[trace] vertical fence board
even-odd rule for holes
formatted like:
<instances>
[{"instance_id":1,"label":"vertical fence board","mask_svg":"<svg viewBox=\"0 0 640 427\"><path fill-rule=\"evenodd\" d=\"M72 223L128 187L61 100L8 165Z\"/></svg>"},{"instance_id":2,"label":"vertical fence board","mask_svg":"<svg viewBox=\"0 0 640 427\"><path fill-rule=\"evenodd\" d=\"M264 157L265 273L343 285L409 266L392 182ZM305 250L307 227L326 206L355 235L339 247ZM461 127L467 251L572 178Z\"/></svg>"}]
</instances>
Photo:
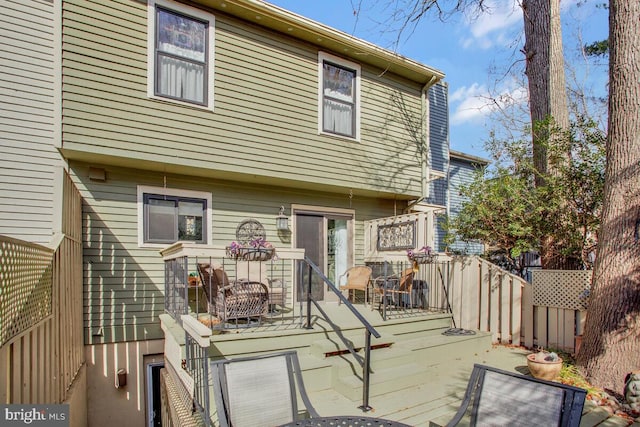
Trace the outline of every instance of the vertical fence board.
<instances>
[{"instance_id":1,"label":"vertical fence board","mask_svg":"<svg viewBox=\"0 0 640 427\"><path fill-rule=\"evenodd\" d=\"M509 285L511 292L511 300L512 302L510 306L512 323L511 338L512 336L512 344L519 346L521 345L522 329L523 286L512 278L510 278Z\"/></svg>"},{"instance_id":2,"label":"vertical fence board","mask_svg":"<svg viewBox=\"0 0 640 427\"><path fill-rule=\"evenodd\" d=\"M576 318L574 310L565 309L563 315L563 330L562 349L567 351L572 352L574 348L574 342L575 332Z\"/></svg>"},{"instance_id":3,"label":"vertical fence board","mask_svg":"<svg viewBox=\"0 0 640 427\"><path fill-rule=\"evenodd\" d=\"M46 325L43 325L43 327L37 329L37 345L39 349L37 357L37 376L38 380L37 385L37 402L42 404L46 403L45 397L46 377L45 362L46 364L46 354L47 356L46 348L45 331Z\"/></svg>"},{"instance_id":4,"label":"vertical fence board","mask_svg":"<svg viewBox=\"0 0 640 427\"><path fill-rule=\"evenodd\" d=\"M532 348L534 344L534 314L533 299L532 286L526 282L522 287L523 291L522 296L522 315L523 319L522 324L524 331L524 346Z\"/></svg>"},{"instance_id":5,"label":"vertical fence board","mask_svg":"<svg viewBox=\"0 0 640 427\"><path fill-rule=\"evenodd\" d=\"M512 341L511 332L512 323L510 306L511 302L511 287L509 278L502 274L498 271L497 276L499 291L499 297L500 301L499 306L500 311L498 320L500 324L500 342L504 344L508 344Z\"/></svg>"},{"instance_id":6,"label":"vertical fence board","mask_svg":"<svg viewBox=\"0 0 640 427\"><path fill-rule=\"evenodd\" d=\"M551 306L548 310L548 323L547 327L548 333L548 342L547 347L551 347L558 348L560 344L561 333L559 329L559 324L560 316L559 309Z\"/></svg>"},{"instance_id":7,"label":"vertical fence board","mask_svg":"<svg viewBox=\"0 0 640 427\"><path fill-rule=\"evenodd\" d=\"M462 300L464 305L462 310L464 313L464 322L461 327L473 330L478 329L479 325L480 307L479 303L480 299L479 275L478 262L474 259L468 260L466 257L457 262L460 270L460 278L464 287L464 291L462 296Z\"/></svg>"},{"instance_id":8,"label":"vertical fence board","mask_svg":"<svg viewBox=\"0 0 640 427\"><path fill-rule=\"evenodd\" d=\"M490 266L488 270L489 276L489 287L490 295L489 304L490 304L488 313L489 319L489 329L492 333L492 338L493 342L500 342L500 288L499 283L500 277L498 268L494 266Z\"/></svg>"},{"instance_id":9,"label":"vertical fence board","mask_svg":"<svg viewBox=\"0 0 640 427\"><path fill-rule=\"evenodd\" d=\"M488 266L483 263L479 263L478 273L480 278L479 306L478 329L482 331L490 331L490 294L491 296L490 272Z\"/></svg>"},{"instance_id":10,"label":"vertical fence board","mask_svg":"<svg viewBox=\"0 0 640 427\"><path fill-rule=\"evenodd\" d=\"M9 396L9 389L10 383L9 379L10 369L10 364L8 354L8 346L2 346L0 349L0 404L6 404L10 403Z\"/></svg>"},{"instance_id":11,"label":"vertical fence board","mask_svg":"<svg viewBox=\"0 0 640 427\"><path fill-rule=\"evenodd\" d=\"M548 347L548 329L547 327L549 318L548 313L548 307L535 307L536 315L536 321L535 338L537 338L537 343L536 343L538 347Z\"/></svg>"},{"instance_id":12,"label":"vertical fence board","mask_svg":"<svg viewBox=\"0 0 640 427\"><path fill-rule=\"evenodd\" d=\"M45 388L44 392L46 401L49 402L53 401L54 395L52 386L53 382L53 370L52 366L53 362L53 357L50 356L53 354L52 337L52 326L53 322L51 321L45 324L44 326L45 344L44 349L46 356L45 377L46 379L45 384Z\"/></svg>"},{"instance_id":13,"label":"vertical fence board","mask_svg":"<svg viewBox=\"0 0 640 427\"><path fill-rule=\"evenodd\" d=\"M21 340L22 342L22 336L11 344L11 359L10 364L11 368L10 375L12 377L11 390L11 403L24 403L22 396L22 374L23 368L22 357L23 359Z\"/></svg>"}]
</instances>

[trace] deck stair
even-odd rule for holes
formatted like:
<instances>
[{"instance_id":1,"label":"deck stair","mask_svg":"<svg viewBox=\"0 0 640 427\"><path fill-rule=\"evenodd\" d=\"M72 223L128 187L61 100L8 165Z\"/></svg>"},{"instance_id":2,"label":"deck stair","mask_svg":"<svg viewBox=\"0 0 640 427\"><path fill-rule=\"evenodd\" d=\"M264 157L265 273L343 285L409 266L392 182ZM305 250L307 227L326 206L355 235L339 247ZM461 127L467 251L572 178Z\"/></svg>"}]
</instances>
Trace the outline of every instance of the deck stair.
<instances>
[{"instance_id":1,"label":"deck stair","mask_svg":"<svg viewBox=\"0 0 640 427\"><path fill-rule=\"evenodd\" d=\"M437 365L455 358L460 355L488 350L491 346L491 338L489 334L477 333L470 335L442 335L450 326L450 319L446 314L426 320L398 321L375 326L381 333L382 337L372 340L371 361L370 396L377 396L424 384L428 379L430 369ZM356 404L362 397L363 384L361 366L347 348L351 347L359 357L364 357L364 335L361 330L348 331L340 340L334 333L312 342L302 356L301 363L310 392L318 392L329 389L339 393Z\"/></svg>"}]
</instances>

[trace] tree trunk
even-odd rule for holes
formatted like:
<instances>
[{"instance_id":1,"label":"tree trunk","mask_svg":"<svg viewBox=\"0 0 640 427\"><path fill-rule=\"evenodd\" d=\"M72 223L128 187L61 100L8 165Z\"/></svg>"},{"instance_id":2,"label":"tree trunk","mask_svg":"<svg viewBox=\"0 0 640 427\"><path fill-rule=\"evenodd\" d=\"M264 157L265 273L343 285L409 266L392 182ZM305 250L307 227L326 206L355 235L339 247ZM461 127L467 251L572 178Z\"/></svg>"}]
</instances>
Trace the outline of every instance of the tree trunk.
<instances>
[{"instance_id":1,"label":"tree trunk","mask_svg":"<svg viewBox=\"0 0 640 427\"><path fill-rule=\"evenodd\" d=\"M609 113L603 213L589 307L582 346L578 354L578 363L588 380L596 386L622 393L625 375L640 368L640 103L640 1L610 0L609 5L610 78L609 89Z\"/></svg>"},{"instance_id":2,"label":"tree trunk","mask_svg":"<svg viewBox=\"0 0 640 427\"><path fill-rule=\"evenodd\" d=\"M549 163L546 144L553 144L553 128L564 130L569 129L569 122L566 91L559 0L523 0L522 4L524 21L526 66L526 72L529 88L529 98L532 128L533 160L536 173L535 180L536 188L545 185L545 175L554 173L554 165ZM556 243L550 235L540 241L540 251L542 268L557 268L564 265L564 261L555 249Z\"/></svg>"}]
</instances>

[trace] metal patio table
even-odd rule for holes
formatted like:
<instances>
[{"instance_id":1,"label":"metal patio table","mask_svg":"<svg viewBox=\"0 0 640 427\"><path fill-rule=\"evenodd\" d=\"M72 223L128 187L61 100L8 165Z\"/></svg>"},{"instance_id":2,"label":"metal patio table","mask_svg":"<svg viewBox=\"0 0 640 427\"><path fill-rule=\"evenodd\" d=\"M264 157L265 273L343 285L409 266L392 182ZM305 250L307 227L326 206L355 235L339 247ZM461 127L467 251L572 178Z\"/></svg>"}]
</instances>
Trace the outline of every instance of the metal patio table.
<instances>
[{"instance_id":1,"label":"metal patio table","mask_svg":"<svg viewBox=\"0 0 640 427\"><path fill-rule=\"evenodd\" d=\"M279 427L325 427L332 426L355 427L365 426L372 427L411 427L411 426L400 422L378 418L353 415L349 415L345 416L328 416L311 418L295 421L285 424Z\"/></svg>"}]
</instances>

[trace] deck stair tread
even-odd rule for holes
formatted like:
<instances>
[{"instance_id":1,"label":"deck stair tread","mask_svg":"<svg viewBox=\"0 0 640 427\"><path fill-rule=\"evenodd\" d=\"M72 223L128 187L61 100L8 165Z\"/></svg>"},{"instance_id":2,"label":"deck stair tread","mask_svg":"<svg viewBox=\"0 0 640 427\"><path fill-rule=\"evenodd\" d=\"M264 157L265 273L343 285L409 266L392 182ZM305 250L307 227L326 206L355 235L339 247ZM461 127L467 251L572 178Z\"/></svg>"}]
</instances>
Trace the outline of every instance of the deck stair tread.
<instances>
[{"instance_id":1,"label":"deck stair tread","mask_svg":"<svg viewBox=\"0 0 640 427\"><path fill-rule=\"evenodd\" d=\"M352 334L344 336L344 340L334 335L332 337L314 341L310 346L310 353L319 357L326 357L326 355L335 353L348 352L349 345L355 350L362 350L365 346L365 337L364 332L357 334ZM393 345L397 338L392 334L381 334L381 338L376 338L372 337L371 342L372 347L377 348Z\"/></svg>"},{"instance_id":2,"label":"deck stair tread","mask_svg":"<svg viewBox=\"0 0 640 427\"><path fill-rule=\"evenodd\" d=\"M398 339L395 344L395 347L400 348L404 348L419 349L444 346L459 342L472 341L487 342L490 347L491 339L491 334L486 332L475 332L474 334L466 335L445 335L441 333L433 335L416 337L404 339Z\"/></svg>"},{"instance_id":3,"label":"deck stair tread","mask_svg":"<svg viewBox=\"0 0 640 427\"><path fill-rule=\"evenodd\" d=\"M370 396L375 396L403 389L414 386L426 375L426 368L416 363L411 363L402 365L377 369L370 375ZM362 373L361 371L355 374L343 374L333 377L333 387L339 392L348 398L354 400L361 398L362 394L363 384L361 377Z\"/></svg>"},{"instance_id":4,"label":"deck stair tread","mask_svg":"<svg viewBox=\"0 0 640 427\"><path fill-rule=\"evenodd\" d=\"M439 334L444 330L451 327L451 314L441 314L439 315L433 315L427 318L418 318L414 317L391 319L381 325L376 325L376 328L383 333L389 332L394 334L398 339L406 335L408 337L415 336Z\"/></svg>"},{"instance_id":5,"label":"deck stair tread","mask_svg":"<svg viewBox=\"0 0 640 427\"><path fill-rule=\"evenodd\" d=\"M373 370L377 370L415 362L415 354L410 349L402 348L386 347L370 351L370 365ZM327 358L334 362L333 368L337 375L352 371L353 361L353 356L350 354L339 357L331 357ZM361 361L365 354L364 350L357 353ZM357 367L358 371L361 371L361 368Z\"/></svg>"}]
</instances>

